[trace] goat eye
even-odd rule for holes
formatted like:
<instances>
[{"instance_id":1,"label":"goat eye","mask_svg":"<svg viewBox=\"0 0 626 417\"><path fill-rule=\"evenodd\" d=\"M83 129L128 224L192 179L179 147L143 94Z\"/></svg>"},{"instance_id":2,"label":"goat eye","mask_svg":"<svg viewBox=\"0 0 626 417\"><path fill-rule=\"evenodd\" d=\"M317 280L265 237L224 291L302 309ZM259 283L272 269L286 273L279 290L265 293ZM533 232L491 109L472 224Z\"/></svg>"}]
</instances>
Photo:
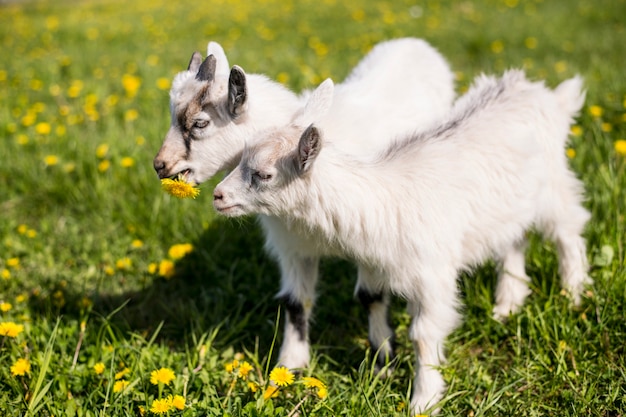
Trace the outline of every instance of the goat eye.
<instances>
[{"instance_id":1,"label":"goat eye","mask_svg":"<svg viewBox=\"0 0 626 417\"><path fill-rule=\"evenodd\" d=\"M209 120L206 120L200 119L195 121L193 127L201 129L206 127L210 124Z\"/></svg>"},{"instance_id":2,"label":"goat eye","mask_svg":"<svg viewBox=\"0 0 626 417\"><path fill-rule=\"evenodd\" d=\"M268 181L272 179L272 174L264 173L260 171L253 171L252 176L254 180L263 182L264 181Z\"/></svg>"}]
</instances>

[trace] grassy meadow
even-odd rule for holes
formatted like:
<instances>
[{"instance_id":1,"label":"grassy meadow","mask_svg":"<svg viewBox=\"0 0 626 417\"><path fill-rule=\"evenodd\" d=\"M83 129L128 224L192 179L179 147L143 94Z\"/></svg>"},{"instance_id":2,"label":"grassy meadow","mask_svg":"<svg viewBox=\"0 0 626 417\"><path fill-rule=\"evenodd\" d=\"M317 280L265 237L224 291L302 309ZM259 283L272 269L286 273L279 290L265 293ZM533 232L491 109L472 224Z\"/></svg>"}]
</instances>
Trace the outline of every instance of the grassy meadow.
<instances>
[{"instance_id":1,"label":"grassy meadow","mask_svg":"<svg viewBox=\"0 0 626 417\"><path fill-rule=\"evenodd\" d=\"M165 0L50 0L46 1L0 1L0 389L0 415L41 416L407 416L414 356L406 332L408 321L401 299L393 303L392 320L397 330L399 354L394 374L384 381L375 377L368 359L366 315L352 295L356 272L352 263L331 259L322 262L318 304L311 330L313 364L290 382L289 375L270 375L281 337L281 313L273 297L279 287L278 270L262 249L263 238L253 218L233 221L217 217L210 204L214 182L203 184L197 200L177 200L163 193L151 163L169 126L168 92L173 75L185 68L194 49L205 53L208 40L221 42L230 61L250 72L264 73L297 91L313 87L328 76L339 82L376 42L410 35L426 39L442 52L456 72L459 95L479 72L500 73L510 67L524 67L531 78L544 79L551 86L578 73L586 78L587 102L572 131L568 154L572 167L585 184L591 219L585 232L593 281L580 308L573 309L560 288L554 247L533 234L526 259L533 290L522 311L503 324L492 319L495 267L489 264L459 278L464 304L464 322L448 341L448 363L441 369L450 388L442 404L441 416L626 416L626 266L625 262L626 164L626 0L398 0L390 1L286 0L177 2ZM269 379L286 383L275 392L267 391Z\"/></svg>"}]
</instances>

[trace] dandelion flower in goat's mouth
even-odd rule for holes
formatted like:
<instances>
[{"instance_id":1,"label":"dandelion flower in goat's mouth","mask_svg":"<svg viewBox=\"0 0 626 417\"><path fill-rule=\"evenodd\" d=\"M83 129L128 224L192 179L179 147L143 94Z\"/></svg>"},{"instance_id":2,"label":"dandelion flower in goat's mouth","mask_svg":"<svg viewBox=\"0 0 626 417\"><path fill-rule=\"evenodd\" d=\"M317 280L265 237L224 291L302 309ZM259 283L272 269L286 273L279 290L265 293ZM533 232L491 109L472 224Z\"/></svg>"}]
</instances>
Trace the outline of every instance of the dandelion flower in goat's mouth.
<instances>
[{"instance_id":1,"label":"dandelion flower in goat's mouth","mask_svg":"<svg viewBox=\"0 0 626 417\"><path fill-rule=\"evenodd\" d=\"M187 182L180 176L173 179L169 178L165 178L161 180L162 189L168 193L178 198L196 198L201 191L193 185Z\"/></svg>"}]
</instances>

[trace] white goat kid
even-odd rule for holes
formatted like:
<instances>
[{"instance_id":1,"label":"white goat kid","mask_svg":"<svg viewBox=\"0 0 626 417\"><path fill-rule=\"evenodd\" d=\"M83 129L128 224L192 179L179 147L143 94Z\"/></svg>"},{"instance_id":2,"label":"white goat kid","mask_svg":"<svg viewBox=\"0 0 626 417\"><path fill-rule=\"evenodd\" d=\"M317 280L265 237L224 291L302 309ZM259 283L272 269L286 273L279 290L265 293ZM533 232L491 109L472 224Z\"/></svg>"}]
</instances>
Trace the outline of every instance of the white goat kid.
<instances>
[{"instance_id":1,"label":"white goat kid","mask_svg":"<svg viewBox=\"0 0 626 417\"><path fill-rule=\"evenodd\" d=\"M525 232L533 226L557 242L562 283L578 304L587 275L585 243L581 234L589 215L581 205L582 187L567 165L564 149L572 119L585 101L580 77L565 81L552 92L541 83L527 81L522 71L508 71L500 78L480 76L465 96L458 100L444 124L423 133L416 133L394 143L374 158L356 158L339 149L334 137L311 125L332 102L329 79L313 94L305 112L292 125L264 132L254 145L247 148L239 165L214 190L214 206L222 215L235 216L257 213L283 223L293 236L301 236L322 253L354 259L371 273L359 275L359 285L382 292L389 291L406 298L412 319L409 334L415 348L417 373L413 384L412 411L418 413L436 407L446 385L437 369L444 361L444 341L460 320L456 282L459 272L473 267L494 255L503 261L497 292L495 313L502 314L518 310L528 291L522 251Z\"/></svg>"},{"instance_id":2,"label":"white goat kid","mask_svg":"<svg viewBox=\"0 0 626 417\"><path fill-rule=\"evenodd\" d=\"M230 70L223 49L212 41L208 47L208 56L203 63L199 54L194 54L188 70L176 75L171 92L171 127L153 164L161 179L182 174L189 182L200 183L209 179L219 171L232 169L238 163L244 148L259 130L286 125L305 102L282 86L261 75L246 75L241 68L234 66ZM344 82L335 88L332 108L319 123L330 135L343 139L338 146L350 154L371 155L397 136L402 135L418 126L425 127L447 114L454 98L453 74L443 57L427 43L420 39L404 38L380 43L356 66ZM278 296L285 304L287 312L283 342L278 362L290 368L306 367L309 362L308 322L314 305L319 259L325 252L317 240L289 231L289 225L274 217L263 216L260 220L266 235L266 249L278 259L281 272L281 289ZM383 365L393 354L392 344L393 332L387 322L388 296L380 291L370 291L366 284L361 284L358 293L360 299L369 311L370 335L373 352L379 351L378 364ZM373 281L378 271L359 265L359 283Z\"/></svg>"}]
</instances>

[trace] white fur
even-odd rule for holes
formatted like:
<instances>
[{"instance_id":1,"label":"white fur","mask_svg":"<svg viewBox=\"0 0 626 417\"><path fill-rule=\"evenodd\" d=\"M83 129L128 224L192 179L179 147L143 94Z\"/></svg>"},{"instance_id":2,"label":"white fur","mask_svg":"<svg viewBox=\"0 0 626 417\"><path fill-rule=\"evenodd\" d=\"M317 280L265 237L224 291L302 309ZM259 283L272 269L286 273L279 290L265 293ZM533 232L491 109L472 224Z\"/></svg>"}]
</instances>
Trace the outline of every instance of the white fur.
<instances>
[{"instance_id":1,"label":"white fur","mask_svg":"<svg viewBox=\"0 0 626 417\"><path fill-rule=\"evenodd\" d=\"M394 143L375 158L358 158L341 150L341 140L313 126L305 127L317 115L309 114L282 128L268 130L245 152L239 166L215 188L214 205L218 211L229 216L260 213L267 222L281 222L291 236L299 236L320 255L333 255L355 260L371 273L359 275L359 285L397 293L407 299L412 321L408 334L415 347L417 372L413 385L412 412L419 413L436 407L446 386L437 368L444 362L444 340L460 321L456 281L460 271L467 270L493 256L502 261L494 312L501 317L517 310L528 292L523 256L525 232L533 226L557 242L562 283L578 304L584 283L588 283L585 244L580 234L590 214L581 206L582 185L568 168L564 150L572 118L583 104L582 80L576 76L552 91L539 82L529 82L521 71L508 71L500 78L480 76L465 96L459 98L445 123L424 133L416 133ZM316 109L318 119L328 106L329 86L326 82L319 91L312 94L308 109Z\"/></svg>"},{"instance_id":2,"label":"white fur","mask_svg":"<svg viewBox=\"0 0 626 417\"><path fill-rule=\"evenodd\" d=\"M443 57L427 43L420 39L404 38L380 43L355 67L345 82L330 90L327 104L333 106L324 118L316 121L334 137L342 138L341 148L354 155L370 155L390 141L417 127L425 127L442 117L449 109L454 98L453 74ZM199 183L209 179L219 171L233 169L238 162L245 146L250 145L255 138L254 133L273 126L286 125L311 94L306 92L301 100L283 87L261 75L247 74L248 100L244 115L236 120L229 119L225 111L219 111L212 123L202 134L200 139L191 141L191 151L185 159L186 148L175 115L193 99L204 83L195 79L195 72L185 71L176 76L171 91L172 126L155 160L155 168L163 166L162 177L185 172L188 181ZM281 272L281 288L278 296L291 299L304 307L305 322L309 320L314 305L319 259L326 252L317 240L305 235L292 233L288 223L273 217L259 216L266 235L266 249L278 259ZM306 367L309 362L309 345L308 336L301 340L291 320L286 320L284 337L279 357L279 363L291 368ZM394 335L386 320L388 296L382 301L370 306L370 338L375 348L380 347L382 356L391 356L393 352L389 339ZM219 44L211 42L207 50L217 58L216 76L211 87L212 98L222 110L227 104L229 67L225 54ZM363 278L376 273L359 266L359 281L362 288L368 280ZM302 119L317 111L311 107L295 116ZM197 117L210 118L210 114L203 112ZM316 105L320 100L312 100L310 105Z\"/></svg>"}]
</instances>

